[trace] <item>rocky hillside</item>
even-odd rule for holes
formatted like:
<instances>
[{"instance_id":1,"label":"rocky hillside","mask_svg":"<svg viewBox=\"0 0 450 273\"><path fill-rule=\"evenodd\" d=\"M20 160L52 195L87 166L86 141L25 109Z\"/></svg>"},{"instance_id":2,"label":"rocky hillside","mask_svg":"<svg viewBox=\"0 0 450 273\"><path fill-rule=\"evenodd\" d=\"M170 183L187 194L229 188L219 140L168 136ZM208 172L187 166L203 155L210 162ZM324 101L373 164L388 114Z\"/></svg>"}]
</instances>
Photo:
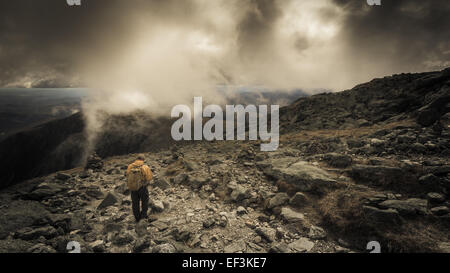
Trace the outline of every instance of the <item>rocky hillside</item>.
<instances>
[{"instance_id":1,"label":"rocky hillside","mask_svg":"<svg viewBox=\"0 0 450 273\"><path fill-rule=\"evenodd\" d=\"M450 151L449 80L447 71L393 76L372 82L341 93L319 95L301 99L289 107L282 109L283 131L278 151L271 153L259 152L259 142L194 142L146 153L146 161L157 175L150 189L151 211L149 219L136 224L131 213L131 201L125 186L124 170L134 159L133 154L105 157L90 156L86 168L77 168L22 182L0 192L0 252L65 252L68 241L79 241L83 252L232 252L365 252L369 241L379 241L383 252L450 252Z\"/></svg>"},{"instance_id":2,"label":"rocky hillside","mask_svg":"<svg viewBox=\"0 0 450 273\"><path fill-rule=\"evenodd\" d=\"M281 118L284 131L293 131L317 129L345 129L363 127L381 123L385 124L412 118L417 120L420 125L425 126L433 125L444 114L450 110L450 68L439 72L394 75L359 85L350 90L336 93L326 93L300 99L289 106L281 109Z\"/></svg>"}]
</instances>

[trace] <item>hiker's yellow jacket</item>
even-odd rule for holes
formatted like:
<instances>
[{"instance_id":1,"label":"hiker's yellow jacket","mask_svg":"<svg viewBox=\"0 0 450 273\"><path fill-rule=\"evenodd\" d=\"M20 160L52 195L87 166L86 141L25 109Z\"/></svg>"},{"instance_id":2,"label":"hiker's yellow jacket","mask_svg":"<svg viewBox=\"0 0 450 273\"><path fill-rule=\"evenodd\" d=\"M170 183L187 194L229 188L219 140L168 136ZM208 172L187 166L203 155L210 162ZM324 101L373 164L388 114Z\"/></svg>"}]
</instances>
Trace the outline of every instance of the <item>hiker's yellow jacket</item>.
<instances>
[{"instance_id":1,"label":"hiker's yellow jacket","mask_svg":"<svg viewBox=\"0 0 450 273\"><path fill-rule=\"evenodd\" d=\"M129 165L126 174L128 177L129 173L133 167L137 167L142 166L142 171L144 175L146 181L142 181L147 183L144 184L148 184L153 178L153 174L151 170L148 166L144 164L144 161L140 160L136 160L135 162Z\"/></svg>"}]
</instances>

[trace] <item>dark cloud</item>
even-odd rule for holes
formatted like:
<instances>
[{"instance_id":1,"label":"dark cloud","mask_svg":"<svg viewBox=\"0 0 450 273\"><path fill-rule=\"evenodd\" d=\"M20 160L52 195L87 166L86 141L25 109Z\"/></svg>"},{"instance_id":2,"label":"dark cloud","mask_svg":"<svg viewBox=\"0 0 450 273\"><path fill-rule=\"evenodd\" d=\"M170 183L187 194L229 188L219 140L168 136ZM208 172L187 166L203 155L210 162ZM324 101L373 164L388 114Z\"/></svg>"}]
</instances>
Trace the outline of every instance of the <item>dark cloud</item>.
<instances>
[{"instance_id":1,"label":"dark cloud","mask_svg":"<svg viewBox=\"0 0 450 273\"><path fill-rule=\"evenodd\" d=\"M243 57L256 58L259 53L270 47L273 36L275 31L274 26L283 13L279 6L278 1L272 0L249 0L249 9L243 17L237 27L238 29L238 43Z\"/></svg>"},{"instance_id":2,"label":"dark cloud","mask_svg":"<svg viewBox=\"0 0 450 273\"><path fill-rule=\"evenodd\" d=\"M344 9L346 13L342 30L341 38L347 45L348 50L354 58L349 61L362 66L370 66L381 62L385 69L385 74L396 71L418 71L440 69L450 65L450 1L444 0L425 1L421 0L382 0L382 5L371 7L367 5L366 1L334 0L335 4Z\"/></svg>"},{"instance_id":3,"label":"dark cloud","mask_svg":"<svg viewBox=\"0 0 450 273\"><path fill-rule=\"evenodd\" d=\"M226 1L172 0L81 0L81 7L69 7L64 0L5 0L0 2L0 86L27 85L83 85L87 65L99 74L116 64L118 59L126 59L131 55L130 49L143 33L159 26L179 28L180 32L200 30L214 36L217 44L227 46L226 52L216 58L212 66L222 81L238 80L243 71L236 69L240 61L253 63L246 71L265 66L268 70L255 71L258 81L271 73L273 83L288 81L301 86L302 80L295 82L296 77L282 78L286 74L302 74L304 79L313 78L316 85L322 83L317 75L335 73L334 78L328 76L322 87L328 88L339 79L344 79L341 85L345 86L391 73L440 69L450 65L450 2L446 0L423 1L419 0L382 0L381 7L369 7L364 0L230 0ZM293 31L291 40L279 37L284 27L279 25L291 11L292 3L303 4L309 7L322 2L322 6L312 9L321 24L336 25L337 31L336 37L322 40L300 24L301 31ZM229 20L224 20L219 13L223 7L224 12L232 10ZM286 72L280 68L289 65L296 67ZM203 20L205 15L211 14L211 20ZM217 6L213 11L209 10L213 4ZM219 24L224 25L223 29L217 29ZM330 63L340 68L338 72ZM278 66L273 72L270 66ZM103 75L106 79L112 75ZM235 52L239 59L234 59ZM261 66L259 60L265 61Z\"/></svg>"},{"instance_id":4,"label":"dark cloud","mask_svg":"<svg viewBox=\"0 0 450 273\"><path fill-rule=\"evenodd\" d=\"M143 16L155 17L171 15L165 19L166 24L188 17L195 7L191 1L161 0L136 0L132 1L112 0L81 0L82 6L68 6L65 0L14 0L14 1L0 1L0 86L16 83L20 84L23 80L36 78L37 84L44 82L66 82L66 85L76 78L78 64L85 60L87 56L107 59L116 54L124 54L125 47L132 37L135 24ZM64 79L53 79L59 77Z\"/></svg>"}]
</instances>

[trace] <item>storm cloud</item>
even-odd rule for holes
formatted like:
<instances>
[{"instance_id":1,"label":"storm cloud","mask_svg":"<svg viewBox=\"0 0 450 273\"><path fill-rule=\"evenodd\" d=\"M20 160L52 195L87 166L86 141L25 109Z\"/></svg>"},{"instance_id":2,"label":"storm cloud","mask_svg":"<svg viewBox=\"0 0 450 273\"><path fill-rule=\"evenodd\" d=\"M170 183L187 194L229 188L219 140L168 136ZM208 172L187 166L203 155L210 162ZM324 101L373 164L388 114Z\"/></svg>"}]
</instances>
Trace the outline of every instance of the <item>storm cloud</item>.
<instances>
[{"instance_id":1,"label":"storm cloud","mask_svg":"<svg viewBox=\"0 0 450 273\"><path fill-rule=\"evenodd\" d=\"M120 97L125 92L138 93L136 101L146 101L150 104L167 104L175 98L186 99L197 93L206 94L216 84L245 85L261 85L274 89L313 88L326 88L338 91L374 78L395 73L438 70L450 65L450 3L445 0L424 1L418 0L383 0L381 6L371 7L361 0L148 0L81 0L81 7L69 7L64 0L1 0L0 5L0 86L51 87L86 86L104 90ZM140 93L151 94L151 99L143 100Z\"/></svg>"}]
</instances>

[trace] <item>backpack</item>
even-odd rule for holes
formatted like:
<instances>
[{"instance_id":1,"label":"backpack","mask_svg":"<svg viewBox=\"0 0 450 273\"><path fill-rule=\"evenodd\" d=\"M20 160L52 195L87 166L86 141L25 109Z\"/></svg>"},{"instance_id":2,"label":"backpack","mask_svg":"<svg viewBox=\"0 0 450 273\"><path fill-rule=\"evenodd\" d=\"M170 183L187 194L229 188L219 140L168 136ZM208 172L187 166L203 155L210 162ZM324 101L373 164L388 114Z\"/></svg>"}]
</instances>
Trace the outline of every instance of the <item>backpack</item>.
<instances>
[{"instance_id":1,"label":"backpack","mask_svg":"<svg viewBox=\"0 0 450 273\"><path fill-rule=\"evenodd\" d=\"M140 166L134 166L131 168L129 173L128 176L127 186L130 191L137 191L143 186L144 176L142 170L142 165Z\"/></svg>"}]
</instances>

